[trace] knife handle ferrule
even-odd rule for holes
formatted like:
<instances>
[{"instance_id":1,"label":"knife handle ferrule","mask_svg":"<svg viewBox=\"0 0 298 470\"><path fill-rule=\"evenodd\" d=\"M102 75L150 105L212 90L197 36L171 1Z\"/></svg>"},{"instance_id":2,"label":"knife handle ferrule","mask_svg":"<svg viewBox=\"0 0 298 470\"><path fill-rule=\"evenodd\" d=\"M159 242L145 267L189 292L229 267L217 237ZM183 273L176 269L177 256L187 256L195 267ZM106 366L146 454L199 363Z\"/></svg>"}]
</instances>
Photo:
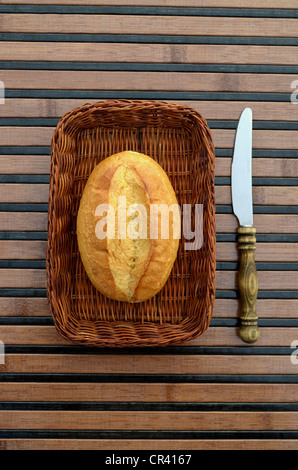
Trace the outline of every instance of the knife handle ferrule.
<instances>
[{"instance_id":1,"label":"knife handle ferrule","mask_svg":"<svg viewBox=\"0 0 298 470\"><path fill-rule=\"evenodd\" d=\"M240 265L238 282L241 304L241 314L240 318L241 324L239 333L242 340L247 343L253 343L258 340L259 336L258 319L256 312L256 304L258 292L258 280L254 254L256 247L256 239L255 234L257 230L253 227L244 227L240 226L238 230L238 240L240 255Z\"/></svg>"}]
</instances>

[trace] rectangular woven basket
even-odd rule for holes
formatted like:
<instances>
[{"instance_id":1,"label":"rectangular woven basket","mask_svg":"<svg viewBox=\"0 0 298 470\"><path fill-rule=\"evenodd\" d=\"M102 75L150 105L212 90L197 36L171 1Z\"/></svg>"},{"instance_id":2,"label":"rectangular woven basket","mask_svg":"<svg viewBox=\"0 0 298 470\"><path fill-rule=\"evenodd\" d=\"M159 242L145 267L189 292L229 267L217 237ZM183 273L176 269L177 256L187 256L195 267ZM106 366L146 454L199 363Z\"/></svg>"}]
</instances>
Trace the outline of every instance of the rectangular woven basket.
<instances>
[{"instance_id":1,"label":"rectangular woven basket","mask_svg":"<svg viewBox=\"0 0 298 470\"><path fill-rule=\"evenodd\" d=\"M52 138L49 199L47 257L46 262L48 299L55 326L62 336L72 342L89 346L110 347L162 346L184 343L200 335L209 327L215 295L215 272L216 264L215 251L214 148L211 133L204 118L192 108L178 104L154 101L124 100L108 100L81 106L65 114L58 123ZM90 173L99 162L110 155L125 150L132 150L149 155L161 165L171 180L179 204L203 205L203 246L196 250L186 250L182 233L176 260L169 278L162 290L154 297L142 303L128 303L108 299L94 288L87 276L79 254L76 235L76 219L81 196Z\"/></svg>"}]
</instances>

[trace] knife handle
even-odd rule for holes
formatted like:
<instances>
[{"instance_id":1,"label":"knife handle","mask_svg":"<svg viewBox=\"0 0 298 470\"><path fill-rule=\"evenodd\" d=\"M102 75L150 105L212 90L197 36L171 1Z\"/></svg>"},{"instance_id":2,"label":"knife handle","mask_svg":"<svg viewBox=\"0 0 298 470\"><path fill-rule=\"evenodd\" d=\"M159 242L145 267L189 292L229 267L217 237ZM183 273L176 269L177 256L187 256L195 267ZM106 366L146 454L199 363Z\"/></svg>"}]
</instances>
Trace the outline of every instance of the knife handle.
<instances>
[{"instance_id":1,"label":"knife handle","mask_svg":"<svg viewBox=\"0 0 298 470\"><path fill-rule=\"evenodd\" d=\"M239 281L239 289L241 304L241 314L240 318L241 324L239 333L242 340L247 343L253 343L258 340L259 336L258 319L256 312L256 304L258 292L258 280L254 254L256 247L256 239L255 234L257 230L253 227L238 227L238 241L240 253L240 265L238 283Z\"/></svg>"}]
</instances>

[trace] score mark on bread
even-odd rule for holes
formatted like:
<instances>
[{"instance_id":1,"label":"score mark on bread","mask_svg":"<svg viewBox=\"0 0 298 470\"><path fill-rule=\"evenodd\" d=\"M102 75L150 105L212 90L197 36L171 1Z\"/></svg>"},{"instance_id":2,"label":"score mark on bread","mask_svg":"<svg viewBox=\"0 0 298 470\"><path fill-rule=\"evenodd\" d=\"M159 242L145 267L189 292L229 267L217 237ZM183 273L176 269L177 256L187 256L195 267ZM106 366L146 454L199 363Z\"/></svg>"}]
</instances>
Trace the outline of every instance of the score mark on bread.
<instances>
[{"instance_id":1,"label":"score mark on bread","mask_svg":"<svg viewBox=\"0 0 298 470\"><path fill-rule=\"evenodd\" d=\"M167 206L178 205L174 190L167 175L158 163L149 156L131 151L125 151L106 158L96 166L90 175L85 187L80 203L77 220L77 240L82 261L89 279L96 289L109 298L130 302L141 302L157 294L167 281L177 255L179 239L174 237L173 225L175 221L173 216L168 217L169 233L168 238L162 238L159 230L157 238L152 238L150 229L152 224L150 207L154 206L167 205ZM105 233L98 234L98 229L105 224ZM108 209L101 212L102 219L98 215L98 207ZM158 213L158 224L160 229L161 214Z\"/></svg>"}]
</instances>

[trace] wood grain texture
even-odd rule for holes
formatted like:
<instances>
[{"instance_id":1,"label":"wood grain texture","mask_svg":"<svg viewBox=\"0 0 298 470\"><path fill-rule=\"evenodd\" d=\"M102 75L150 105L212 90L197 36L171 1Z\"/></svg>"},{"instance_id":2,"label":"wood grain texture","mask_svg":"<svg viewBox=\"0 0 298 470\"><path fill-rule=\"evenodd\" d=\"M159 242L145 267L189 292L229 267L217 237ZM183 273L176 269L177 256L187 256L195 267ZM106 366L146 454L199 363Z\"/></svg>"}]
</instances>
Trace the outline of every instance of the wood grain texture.
<instances>
[{"instance_id":1,"label":"wood grain texture","mask_svg":"<svg viewBox=\"0 0 298 470\"><path fill-rule=\"evenodd\" d=\"M146 0L142 5L145 6L156 6L179 7L208 7L212 8L219 7L225 7L227 8L231 7L238 8L247 7L247 3L243 0L186 0ZM82 0L24 0L26 1L18 0L1 0L0 3L11 4L22 4L45 5L55 4L56 5L80 5ZM276 0L266 0L262 1L258 0L252 0L249 7L258 9L267 8L294 8L293 0L284 0L282 4ZM140 6L140 0L113 0L113 5L124 6ZM110 0L87 0L83 2L87 5L110 5Z\"/></svg>"},{"instance_id":2,"label":"wood grain texture","mask_svg":"<svg viewBox=\"0 0 298 470\"><path fill-rule=\"evenodd\" d=\"M257 310L260 318L296 318L297 316L298 299L257 299ZM235 317L239 318L240 307L238 299L224 299L220 298L215 300L213 315L214 318L235 318ZM274 329L270 329L270 334L274 336ZM287 344L290 344L291 341L288 337ZM292 330L288 328L289 333L290 335Z\"/></svg>"},{"instance_id":3,"label":"wood grain texture","mask_svg":"<svg viewBox=\"0 0 298 470\"><path fill-rule=\"evenodd\" d=\"M290 187L282 186L253 186L252 192L253 194L253 205L293 205L297 202L298 198L298 187L294 186ZM231 196L230 186L217 186L215 190L215 199L218 204L231 204L232 201Z\"/></svg>"},{"instance_id":4,"label":"wood grain texture","mask_svg":"<svg viewBox=\"0 0 298 470\"><path fill-rule=\"evenodd\" d=\"M49 184L34 184L27 183L23 184L13 183L4 183L0 185L0 198L3 203L16 203L20 202L35 203L47 203L49 199Z\"/></svg>"},{"instance_id":5,"label":"wood grain texture","mask_svg":"<svg viewBox=\"0 0 298 470\"><path fill-rule=\"evenodd\" d=\"M297 52L295 46L246 45L245 50L242 45L214 45L206 44L202 45L182 44L154 44L154 49L151 44L93 43L83 43L77 42L69 43L55 42L50 44L46 42L34 42L6 41L6 47L0 50L0 60L47 61L109 62L113 57L113 62L166 63L229 64L292 65L295 61Z\"/></svg>"},{"instance_id":6,"label":"wood grain texture","mask_svg":"<svg viewBox=\"0 0 298 470\"><path fill-rule=\"evenodd\" d=\"M14 268L10 269L0 269L0 287L4 288L5 287L30 288L46 288L46 274L44 269L23 269Z\"/></svg>"},{"instance_id":7,"label":"wood grain texture","mask_svg":"<svg viewBox=\"0 0 298 470\"><path fill-rule=\"evenodd\" d=\"M46 288L46 273L44 269L32 269L28 268L24 269L20 268L2 268L0 271L0 288ZM279 271L259 271L259 290L296 290L298 281L298 271L284 271L282 277ZM238 288L237 271L229 271L221 270L216 272L216 289L221 290L233 290Z\"/></svg>"},{"instance_id":8,"label":"wood grain texture","mask_svg":"<svg viewBox=\"0 0 298 470\"><path fill-rule=\"evenodd\" d=\"M21 83L23 89L79 90L127 90L158 91L162 90L171 91L221 92L242 92L279 93L292 92L291 84L298 77L294 74L277 74L235 73L213 73L191 72L163 72L91 71L82 71L20 70L0 70L4 82L8 84L10 89L18 89Z\"/></svg>"},{"instance_id":9,"label":"wood grain texture","mask_svg":"<svg viewBox=\"0 0 298 470\"><path fill-rule=\"evenodd\" d=\"M36 117L51 118L55 117L60 118L67 112L88 102L94 103L98 100L81 99L45 98L11 98L5 97L5 106L0 106L0 117ZM243 109L247 106L247 102L242 100L237 101L223 100L210 101L202 100L175 100L174 103L190 106L202 114L206 119L235 120L237 121ZM264 120L287 121L296 121L298 118L298 107L289 102L266 102L250 101L249 105L252 108L255 121ZM287 83L287 91L290 94L293 90ZM196 91L196 83L192 91ZM78 71L73 71L74 77Z\"/></svg>"},{"instance_id":10,"label":"wood grain texture","mask_svg":"<svg viewBox=\"0 0 298 470\"><path fill-rule=\"evenodd\" d=\"M4 297L0 298L0 307L1 317L11 316L24 317L32 317L36 316L41 317L50 317L51 315L47 300L46 298L26 297Z\"/></svg>"},{"instance_id":11,"label":"wood grain texture","mask_svg":"<svg viewBox=\"0 0 298 470\"><path fill-rule=\"evenodd\" d=\"M258 319L256 311L256 302L258 295L258 275L255 262L254 254L256 247L256 239L255 235L256 231L254 227L239 227L238 232L238 246L240 253L240 262L238 278L238 284L241 303L241 311L240 318L241 324L239 333L242 340L247 343L253 343L257 341L260 333L258 325Z\"/></svg>"},{"instance_id":12,"label":"wood grain texture","mask_svg":"<svg viewBox=\"0 0 298 470\"><path fill-rule=\"evenodd\" d=\"M253 158L252 165L252 177L289 177L298 178L298 159L276 158ZM216 159L215 174L217 176L231 176L231 167L232 159L230 158L219 157Z\"/></svg>"},{"instance_id":13,"label":"wood grain texture","mask_svg":"<svg viewBox=\"0 0 298 470\"><path fill-rule=\"evenodd\" d=\"M184 451L199 450L298 450L298 440L294 439L286 439L282 440L278 439L251 439L247 440L239 439L192 439L183 440L175 439L168 440L168 439L157 440L147 439L135 439L131 440L123 439L74 439L40 439L0 439L0 450L98 450L108 450L112 451L119 450L130 450L135 451L148 449L149 446L151 450L180 450Z\"/></svg>"},{"instance_id":14,"label":"wood grain texture","mask_svg":"<svg viewBox=\"0 0 298 470\"><path fill-rule=\"evenodd\" d=\"M49 184L29 183L0 183L0 198L3 203L16 203L20 202L33 203L48 203L49 197ZM253 189L253 201L255 205L293 205L297 201L298 195L298 187L294 186L255 186ZM215 197L217 205L231 205L231 195L230 186L217 186L215 189Z\"/></svg>"},{"instance_id":15,"label":"wood grain texture","mask_svg":"<svg viewBox=\"0 0 298 470\"><path fill-rule=\"evenodd\" d=\"M0 155L0 174L44 174L48 175L50 171L50 156L48 155L9 155Z\"/></svg>"},{"instance_id":16,"label":"wood grain texture","mask_svg":"<svg viewBox=\"0 0 298 470\"><path fill-rule=\"evenodd\" d=\"M22 145L33 146L50 146L51 140L54 130L52 127L41 127L37 126L33 127L18 127L2 126L0 129L0 138L3 146L11 145L14 146ZM254 148L265 149L296 149L298 144L298 139L297 132L289 130L261 130L254 130L253 137L253 144ZM214 129L212 133L215 146L218 148L232 148L234 144L235 129Z\"/></svg>"},{"instance_id":17,"label":"wood grain texture","mask_svg":"<svg viewBox=\"0 0 298 470\"><path fill-rule=\"evenodd\" d=\"M254 224L257 230L257 234L275 234L279 233L290 234L297 233L298 226L298 222L296 217L291 214L254 214ZM217 230L218 233L235 233L238 227L238 223L234 215L230 214L219 214L216 216Z\"/></svg>"},{"instance_id":18,"label":"wood grain texture","mask_svg":"<svg viewBox=\"0 0 298 470\"><path fill-rule=\"evenodd\" d=\"M230 374L234 375L241 374L268 374L287 375L297 374L297 364L292 364L289 355L282 356L278 355L218 355L215 362L213 355L175 355L171 354L158 356L150 355L150 351L145 355L139 355L137 351L133 354L122 355L100 354L100 362L98 355L58 354L5 354L5 364L0 364L0 371L8 373L36 373L85 374L89 373L96 374L169 374L177 375L206 374ZM239 337L239 344L244 344Z\"/></svg>"},{"instance_id":19,"label":"wood grain texture","mask_svg":"<svg viewBox=\"0 0 298 470\"><path fill-rule=\"evenodd\" d=\"M50 155L0 155L0 173L5 174L49 174L50 168ZM252 166L252 176L255 177L298 177L298 159L276 158L259 158L253 159ZM217 157L215 167L215 176L226 176L230 177L231 173L231 158Z\"/></svg>"},{"instance_id":20,"label":"wood grain texture","mask_svg":"<svg viewBox=\"0 0 298 470\"><path fill-rule=\"evenodd\" d=\"M46 255L46 241L40 240L0 240L0 247L1 259L41 260L45 261ZM265 243L258 242L255 254L255 260L258 262L283 262L298 262L298 248L297 243L289 243L285 244L280 242L274 243L269 242ZM236 262L240 260L239 252L234 242L218 242L216 246L217 252L217 261Z\"/></svg>"},{"instance_id":21,"label":"wood grain texture","mask_svg":"<svg viewBox=\"0 0 298 470\"><path fill-rule=\"evenodd\" d=\"M53 13L40 15L36 14L1 14L1 32L17 32L58 33L62 32L67 33L110 34L122 34L191 35L212 36L216 33L217 36L230 36L232 30L234 36L269 37L274 36L278 29L280 37L297 37L298 20L294 18L240 18L226 17L222 18L186 16L183 20L183 31L181 27L181 18L177 16L124 15L74 15L67 14L61 15Z\"/></svg>"},{"instance_id":22,"label":"wood grain texture","mask_svg":"<svg viewBox=\"0 0 298 470\"><path fill-rule=\"evenodd\" d=\"M69 346L73 344L66 340L56 331L55 326L42 326L34 325L30 326L8 325L0 325L1 340L7 345ZM202 336L188 342L180 345L186 348L193 346L216 347L230 347L243 346L243 342L239 336L239 327L228 327L210 326ZM258 341L258 346L265 347L290 347L291 343L298 338L298 328L274 327L260 327L260 337ZM255 359L251 359L251 371L255 370L256 363ZM166 370L162 370L157 368L155 373L167 374ZM125 360L125 353L119 358L120 362ZM228 373L233 374L231 364L231 368ZM230 316L226 311L225 313L226 317ZM147 373L147 369L144 369L144 373ZM239 318L239 311L236 316ZM290 354L287 359L290 361ZM215 368L212 373L216 373ZM155 362L160 360L157 358Z\"/></svg>"},{"instance_id":23,"label":"wood grain texture","mask_svg":"<svg viewBox=\"0 0 298 470\"><path fill-rule=\"evenodd\" d=\"M0 226L3 231L47 231L47 212L0 212ZM298 234L298 222L297 218L291 214L254 214L254 223L259 234ZM238 223L236 217L232 214L217 214L216 219L217 233L237 233Z\"/></svg>"},{"instance_id":24,"label":"wood grain texture","mask_svg":"<svg viewBox=\"0 0 298 470\"><path fill-rule=\"evenodd\" d=\"M296 403L298 398L298 384L247 384L189 383L185 384L175 383L100 383L77 383L75 387L70 383L36 383L33 388L31 382L16 383L12 382L5 382L0 384L1 398L3 402L24 402L28 401L37 402L57 402L62 401L67 397L68 402L133 402L206 403L214 402L223 403L231 403L235 402L244 403L277 403L281 402Z\"/></svg>"},{"instance_id":25,"label":"wood grain texture","mask_svg":"<svg viewBox=\"0 0 298 470\"><path fill-rule=\"evenodd\" d=\"M297 290L298 272L294 271L286 271L281 274L279 271L258 271L259 290ZM217 289L233 289L238 288L237 272L233 271L217 271L216 276L216 285Z\"/></svg>"},{"instance_id":26,"label":"wood grain texture","mask_svg":"<svg viewBox=\"0 0 298 470\"><path fill-rule=\"evenodd\" d=\"M0 253L1 259L39 260L45 260L46 256L46 241L16 240L0 240Z\"/></svg>"},{"instance_id":27,"label":"wood grain texture","mask_svg":"<svg viewBox=\"0 0 298 470\"><path fill-rule=\"evenodd\" d=\"M85 429L92 430L165 430L174 428L181 431L210 430L267 430L295 430L298 424L298 412L212 412L172 412L140 411L136 412L122 411L74 411L32 411L15 411L0 411L0 429L25 429L29 426L31 430L38 429L56 429L81 430Z\"/></svg>"},{"instance_id":28,"label":"wood grain texture","mask_svg":"<svg viewBox=\"0 0 298 470\"><path fill-rule=\"evenodd\" d=\"M258 242L256 246L255 257L255 262L262 262L266 261L270 262L275 261L293 262L298 261L298 248L297 243L272 243L268 242L266 243ZM218 242L216 246L217 248L217 261L235 261L239 260L239 252L236 247L235 243L230 243Z\"/></svg>"},{"instance_id":29,"label":"wood grain texture","mask_svg":"<svg viewBox=\"0 0 298 470\"><path fill-rule=\"evenodd\" d=\"M0 300L0 307L1 317L51 317L49 306L46 298L22 297L2 297ZM296 318L298 305L298 299L257 299L257 309L258 313L261 318ZM240 307L238 299L226 299L220 298L215 300L212 318L239 318ZM294 329L281 328L277 329L273 328L266 328L265 339L268 343L270 336L276 344L287 345L291 343L291 336ZM13 334L14 328L6 330L10 335ZM234 329L232 335L234 334Z\"/></svg>"},{"instance_id":30,"label":"wood grain texture","mask_svg":"<svg viewBox=\"0 0 298 470\"><path fill-rule=\"evenodd\" d=\"M0 212L0 226L2 231L38 231L47 231L47 213L35 212L37 213L27 212Z\"/></svg>"}]
</instances>

